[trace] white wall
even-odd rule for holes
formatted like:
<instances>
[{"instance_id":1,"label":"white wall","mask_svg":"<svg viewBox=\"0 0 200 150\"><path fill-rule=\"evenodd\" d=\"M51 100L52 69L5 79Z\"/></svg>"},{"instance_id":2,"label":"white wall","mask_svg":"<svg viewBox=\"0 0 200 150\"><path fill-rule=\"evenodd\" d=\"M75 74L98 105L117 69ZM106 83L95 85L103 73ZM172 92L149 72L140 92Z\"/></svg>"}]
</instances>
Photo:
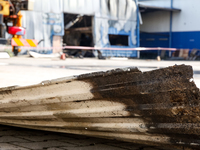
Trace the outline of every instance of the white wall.
<instances>
[{"instance_id":1,"label":"white wall","mask_svg":"<svg viewBox=\"0 0 200 150\"><path fill-rule=\"evenodd\" d=\"M63 6L64 6L63 10L65 13L69 13L80 14L93 15L98 12L99 12L100 1L98 0L63 0ZM52 0L54 1L56 0Z\"/></svg>"},{"instance_id":2,"label":"white wall","mask_svg":"<svg viewBox=\"0 0 200 150\"><path fill-rule=\"evenodd\" d=\"M153 6L162 7L171 7L171 0L139 0L140 5L141 4Z\"/></svg>"},{"instance_id":3,"label":"white wall","mask_svg":"<svg viewBox=\"0 0 200 150\"><path fill-rule=\"evenodd\" d=\"M200 11L200 0L174 0L174 7L182 9L180 13L173 13L173 26L172 31L176 32L177 31L200 31L200 15L199 17Z\"/></svg>"},{"instance_id":4,"label":"white wall","mask_svg":"<svg viewBox=\"0 0 200 150\"><path fill-rule=\"evenodd\" d=\"M181 9L181 12L173 12L172 29L173 32L177 32L196 31L200 31L200 16L199 18L200 11L200 7L199 9L200 4L200 0L173 0L173 7L176 8ZM141 31L150 32L168 32L169 30L170 18L170 14L171 13L167 12L155 11L157 12L153 12L142 14L143 24L142 26L141 24ZM166 7L170 6L169 2L172 0L139 0L140 4L142 4L154 6L159 6Z\"/></svg>"},{"instance_id":5,"label":"white wall","mask_svg":"<svg viewBox=\"0 0 200 150\"><path fill-rule=\"evenodd\" d=\"M69 13L80 14L93 15L97 12L99 12L99 10L100 0L35 0L34 9L34 11L47 13L51 12L52 13L64 13L62 12Z\"/></svg>"},{"instance_id":6,"label":"white wall","mask_svg":"<svg viewBox=\"0 0 200 150\"><path fill-rule=\"evenodd\" d=\"M63 0L35 0L34 3L34 11L38 12L51 13L49 12L54 13L62 13L63 11Z\"/></svg>"},{"instance_id":7,"label":"white wall","mask_svg":"<svg viewBox=\"0 0 200 150\"><path fill-rule=\"evenodd\" d=\"M143 23L140 27L140 30L144 32L169 32L170 26L170 12L164 11L154 11L156 12L143 13L142 16ZM139 4L147 5L152 6L163 7L167 7L167 8L171 7L171 0L139 0Z\"/></svg>"},{"instance_id":8,"label":"white wall","mask_svg":"<svg viewBox=\"0 0 200 150\"><path fill-rule=\"evenodd\" d=\"M169 32L170 24L170 14L169 12L157 11L155 12L147 13L143 15L142 14L143 25L140 26L140 31L147 32Z\"/></svg>"}]
</instances>

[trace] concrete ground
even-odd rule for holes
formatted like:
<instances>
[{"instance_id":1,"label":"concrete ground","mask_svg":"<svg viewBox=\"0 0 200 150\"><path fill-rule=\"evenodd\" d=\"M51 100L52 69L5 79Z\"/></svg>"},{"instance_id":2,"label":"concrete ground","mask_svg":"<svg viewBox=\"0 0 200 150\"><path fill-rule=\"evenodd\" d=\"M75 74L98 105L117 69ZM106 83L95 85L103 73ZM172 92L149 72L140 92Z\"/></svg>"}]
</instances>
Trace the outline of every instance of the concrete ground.
<instances>
[{"instance_id":1,"label":"concrete ground","mask_svg":"<svg viewBox=\"0 0 200 150\"><path fill-rule=\"evenodd\" d=\"M159 147L149 146L145 145L141 145L113 140L102 139L98 138L90 137L79 135L66 134L62 133L58 133L43 131L39 131L27 129L13 127L5 126L0 126L0 150L169 150Z\"/></svg>"},{"instance_id":2,"label":"concrete ground","mask_svg":"<svg viewBox=\"0 0 200 150\"><path fill-rule=\"evenodd\" d=\"M37 59L32 58L23 56L20 57L15 57L8 59L0 59L0 87L3 87L17 85L23 86L28 85L40 83L41 81L46 80L54 79L63 77L77 75L85 73L100 71L103 71L116 68L133 67L138 67L142 71L148 71L161 68L175 65L179 65L183 64L192 66L194 70L194 79L198 87L200 87L200 61L167 61L145 60L132 59L130 60L116 59L114 60L110 59L106 60L90 59L66 59L65 61L57 59L41 59L43 58Z\"/></svg>"},{"instance_id":3,"label":"concrete ground","mask_svg":"<svg viewBox=\"0 0 200 150\"><path fill-rule=\"evenodd\" d=\"M134 60L136 59L128 60L118 59L114 60L82 59L66 59L65 61L57 59L36 59L28 57L15 57L8 59L0 59L0 87L4 87L9 86L18 85L22 86L40 83L41 81L46 80L69 76L98 71L103 71L115 68L124 67L128 67L132 66L137 67L142 71L147 71L151 70L175 65L184 64L193 66L194 70L194 79L198 87L200 87L200 61L161 61L159 62L155 60ZM120 141L91 138L86 136L66 134L32 130L12 127L4 126L0 126L0 150L39 150L43 149L52 150L126 150L130 149L137 150L154 150L163 149L163 148L140 145L136 145L132 143L118 142Z\"/></svg>"}]
</instances>

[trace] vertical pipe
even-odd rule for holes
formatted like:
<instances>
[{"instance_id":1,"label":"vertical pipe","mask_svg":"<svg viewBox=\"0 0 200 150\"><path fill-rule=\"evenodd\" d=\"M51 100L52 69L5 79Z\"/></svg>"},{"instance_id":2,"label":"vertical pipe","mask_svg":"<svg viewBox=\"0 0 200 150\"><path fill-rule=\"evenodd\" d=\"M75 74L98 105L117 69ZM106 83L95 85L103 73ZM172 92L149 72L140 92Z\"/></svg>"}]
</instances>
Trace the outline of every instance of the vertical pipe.
<instances>
[{"instance_id":1,"label":"vertical pipe","mask_svg":"<svg viewBox=\"0 0 200 150\"><path fill-rule=\"evenodd\" d=\"M17 15L16 23L15 25L15 21L13 21L13 25L17 26L18 27L22 27L22 18L23 16L20 10ZM12 51L15 53L16 57L18 53L21 52L21 49L17 47L13 46L12 47ZM20 35L14 35L13 38L21 39L23 37ZM14 52L15 50L16 52L17 53Z\"/></svg>"},{"instance_id":2,"label":"vertical pipe","mask_svg":"<svg viewBox=\"0 0 200 150\"><path fill-rule=\"evenodd\" d=\"M139 9L139 5L138 7L137 10L138 8L137 13L137 47L141 46L140 45L140 23L139 12L140 14ZM138 5L138 4L137 3L137 5Z\"/></svg>"},{"instance_id":3,"label":"vertical pipe","mask_svg":"<svg viewBox=\"0 0 200 150\"><path fill-rule=\"evenodd\" d=\"M140 14L139 9L138 0L134 1L136 2L137 8L137 26L136 31L137 29L136 33L137 31L137 45L135 46L140 47L140 21L139 12ZM137 51L137 58L140 58L140 51Z\"/></svg>"},{"instance_id":4,"label":"vertical pipe","mask_svg":"<svg viewBox=\"0 0 200 150\"><path fill-rule=\"evenodd\" d=\"M170 25L169 38L169 48L172 48L172 26L173 16L173 12L171 11L170 14ZM171 0L171 9L173 8L173 0ZM171 57L171 51L169 51L169 57Z\"/></svg>"}]
</instances>

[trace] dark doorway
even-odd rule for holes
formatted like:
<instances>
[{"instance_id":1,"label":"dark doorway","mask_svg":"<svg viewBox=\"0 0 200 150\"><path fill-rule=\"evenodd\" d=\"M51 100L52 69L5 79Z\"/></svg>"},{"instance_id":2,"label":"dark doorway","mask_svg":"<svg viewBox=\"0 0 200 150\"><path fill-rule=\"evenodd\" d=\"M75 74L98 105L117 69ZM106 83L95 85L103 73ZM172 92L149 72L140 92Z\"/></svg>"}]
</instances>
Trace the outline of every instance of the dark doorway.
<instances>
[{"instance_id":1,"label":"dark doorway","mask_svg":"<svg viewBox=\"0 0 200 150\"><path fill-rule=\"evenodd\" d=\"M109 40L111 45L122 46L129 46L129 36L127 35L119 35L109 34Z\"/></svg>"},{"instance_id":2,"label":"dark doorway","mask_svg":"<svg viewBox=\"0 0 200 150\"><path fill-rule=\"evenodd\" d=\"M63 43L70 46L94 46L93 40L92 23L93 16L88 16L77 14L70 14L66 13L65 15L64 13L65 34L63 38ZM89 51L82 50L76 49L78 50L70 50L68 49L63 51L69 55L72 55L76 57L94 57L93 52L88 50Z\"/></svg>"}]
</instances>

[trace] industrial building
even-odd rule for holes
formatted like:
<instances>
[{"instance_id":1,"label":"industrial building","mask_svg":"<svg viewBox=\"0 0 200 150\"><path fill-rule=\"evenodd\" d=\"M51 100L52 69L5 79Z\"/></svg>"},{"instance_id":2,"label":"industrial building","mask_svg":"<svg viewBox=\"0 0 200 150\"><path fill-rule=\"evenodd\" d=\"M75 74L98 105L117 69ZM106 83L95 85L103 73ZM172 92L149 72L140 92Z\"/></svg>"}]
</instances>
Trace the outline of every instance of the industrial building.
<instances>
[{"instance_id":1,"label":"industrial building","mask_svg":"<svg viewBox=\"0 0 200 150\"><path fill-rule=\"evenodd\" d=\"M161 47L187 49L200 49L200 45L198 41L200 34L200 27L198 19L198 5L200 2L197 0L186 1L188 0L108 0L57 0L56 4L54 0L35 0L35 6L33 11L23 11L23 25L26 29L27 33L24 38L33 39L40 41L39 47L45 47L46 49L38 51L41 53L46 53L59 52L59 50L49 48L52 47L61 47L63 44L73 46L84 46L116 48L154 47ZM92 55L97 56L99 51L106 57L112 56L119 57L138 57L137 51L103 50L99 49L97 50L91 51ZM140 53L140 56L145 55L157 55L157 51L146 51ZM78 51L71 50L70 53L74 54ZM169 52L166 52L166 56L170 56Z\"/></svg>"},{"instance_id":2,"label":"industrial building","mask_svg":"<svg viewBox=\"0 0 200 150\"><path fill-rule=\"evenodd\" d=\"M200 49L199 36L200 38L200 23L198 19L199 5L200 1L196 0L189 0L191 1L183 0L139 0L140 13L142 17L140 28L140 47L165 47L183 49ZM149 55L150 55L151 52L144 52Z\"/></svg>"},{"instance_id":3,"label":"industrial building","mask_svg":"<svg viewBox=\"0 0 200 150\"><path fill-rule=\"evenodd\" d=\"M139 47L139 35L138 12L139 10L137 6L137 2L134 0L68 0L57 0L56 4L54 0L35 0L35 6L33 11L27 12L23 11L23 26L27 29L27 33L24 38L32 39L36 39L40 42L39 47L47 47L47 49L38 51L41 53L45 53L58 52L57 50L48 49L48 47L59 47L63 44L75 46L83 46L106 47L130 48ZM103 50L99 49L92 51L93 56L97 56L99 51L104 56L137 57L137 51L117 51ZM72 53L75 51L71 51Z\"/></svg>"}]
</instances>

